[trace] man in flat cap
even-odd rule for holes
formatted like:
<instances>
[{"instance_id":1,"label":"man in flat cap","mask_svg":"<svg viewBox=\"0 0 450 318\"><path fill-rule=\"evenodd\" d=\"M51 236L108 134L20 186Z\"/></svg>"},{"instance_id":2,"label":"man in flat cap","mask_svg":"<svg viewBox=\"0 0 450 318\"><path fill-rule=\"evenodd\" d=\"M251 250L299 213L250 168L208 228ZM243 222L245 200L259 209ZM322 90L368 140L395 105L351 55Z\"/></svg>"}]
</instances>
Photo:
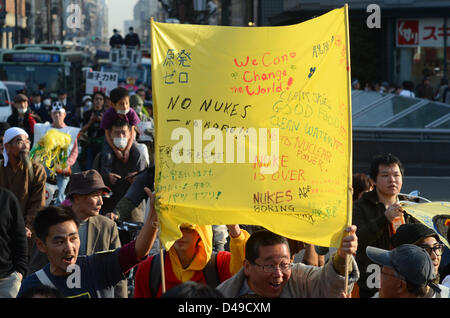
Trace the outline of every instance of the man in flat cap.
<instances>
[{"instance_id":1,"label":"man in flat cap","mask_svg":"<svg viewBox=\"0 0 450 318\"><path fill-rule=\"evenodd\" d=\"M92 169L71 175L69 183L66 189L66 197L70 199L72 211L79 222L79 232L80 244L79 255L91 255L97 252L111 250L121 246L118 229L115 223L109 219L99 214L101 208L103 204L103 196L111 190L105 185L101 176L97 171ZM44 267L48 262L48 257L34 246L32 252L28 274L30 274ZM127 281L123 280L115 287L115 298L127 298Z\"/></svg>"},{"instance_id":2,"label":"man in flat cap","mask_svg":"<svg viewBox=\"0 0 450 318\"><path fill-rule=\"evenodd\" d=\"M39 117L34 114L29 107L28 102L28 97L21 93L15 96L13 100L13 104L11 108L13 113L7 118L7 123L12 127L17 127L21 128L25 130L29 136L31 141L33 140L34 129L34 125L39 121L40 121Z\"/></svg>"}]
</instances>

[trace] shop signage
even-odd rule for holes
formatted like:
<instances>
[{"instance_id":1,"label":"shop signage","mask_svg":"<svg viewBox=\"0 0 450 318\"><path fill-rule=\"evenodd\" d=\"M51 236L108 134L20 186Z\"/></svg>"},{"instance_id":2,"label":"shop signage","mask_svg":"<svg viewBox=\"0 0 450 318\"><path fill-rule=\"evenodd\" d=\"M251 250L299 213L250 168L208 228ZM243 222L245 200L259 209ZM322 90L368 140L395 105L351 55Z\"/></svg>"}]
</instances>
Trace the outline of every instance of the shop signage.
<instances>
[{"instance_id":1,"label":"shop signage","mask_svg":"<svg viewBox=\"0 0 450 318\"><path fill-rule=\"evenodd\" d=\"M418 46L425 47L444 47L444 21L440 18L425 18L421 19L398 19L396 26L396 47L414 47ZM446 34L447 38L447 46L450 46L450 18L447 22L447 30Z\"/></svg>"}]
</instances>

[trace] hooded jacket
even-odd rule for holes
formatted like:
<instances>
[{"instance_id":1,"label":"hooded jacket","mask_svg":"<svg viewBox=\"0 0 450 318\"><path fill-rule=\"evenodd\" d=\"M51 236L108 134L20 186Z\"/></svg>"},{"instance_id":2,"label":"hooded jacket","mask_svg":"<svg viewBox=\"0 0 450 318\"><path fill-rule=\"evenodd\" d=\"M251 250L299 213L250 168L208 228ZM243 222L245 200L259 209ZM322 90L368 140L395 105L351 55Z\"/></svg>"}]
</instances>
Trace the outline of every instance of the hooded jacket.
<instances>
[{"instance_id":1,"label":"hooded jacket","mask_svg":"<svg viewBox=\"0 0 450 318\"><path fill-rule=\"evenodd\" d=\"M210 225L205 226L193 225L193 229L199 234L200 240L197 245L197 251L192 261L187 268L183 268L179 258L173 245L166 254L164 260L164 266L166 291L188 280L206 284L203 270L211 258L212 252L212 240L213 236L212 229ZM217 253L217 270L220 282L223 282L239 271L242 266L245 255L245 245L250 235L246 231L241 229L241 234L236 238L231 238L230 245L230 252L224 251ZM140 264L136 273L134 298L150 298L155 296L151 294L150 289L149 282L151 278L149 278L151 265L154 257L150 257ZM162 293L161 285L156 297L160 297Z\"/></svg>"}]
</instances>

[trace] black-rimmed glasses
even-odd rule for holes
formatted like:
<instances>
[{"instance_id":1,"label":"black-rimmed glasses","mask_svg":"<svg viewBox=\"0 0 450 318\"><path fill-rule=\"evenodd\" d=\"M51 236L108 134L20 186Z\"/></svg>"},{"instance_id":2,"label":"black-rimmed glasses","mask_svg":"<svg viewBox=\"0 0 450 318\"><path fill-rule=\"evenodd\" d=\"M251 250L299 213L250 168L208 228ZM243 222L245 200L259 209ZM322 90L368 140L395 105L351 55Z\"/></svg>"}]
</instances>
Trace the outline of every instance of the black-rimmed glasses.
<instances>
[{"instance_id":1,"label":"black-rimmed glasses","mask_svg":"<svg viewBox=\"0 0 450 318\"><path fill-rule=\"evenodd\" d=\"M282 272L285 273L289 272L292 268L293 267L293 263L282 263L278 265L261 265L255 262L251 262L251 263L260 267L266 273L275 273L278 269Z\"/></svg>"}]
</instances>

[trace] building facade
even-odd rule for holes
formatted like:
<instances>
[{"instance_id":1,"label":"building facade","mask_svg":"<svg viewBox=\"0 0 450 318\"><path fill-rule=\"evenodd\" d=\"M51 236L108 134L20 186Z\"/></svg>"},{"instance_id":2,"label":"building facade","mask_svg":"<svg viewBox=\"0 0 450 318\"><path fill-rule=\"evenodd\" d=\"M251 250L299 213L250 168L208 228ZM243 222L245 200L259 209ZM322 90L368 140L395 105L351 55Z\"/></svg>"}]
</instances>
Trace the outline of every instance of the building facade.
<instances>
[{"instance_id":1,"label":"building facade","mask_svg":"<svg viewBox=\"0 0 450 318\"><path fill-rule=\"evenodd\" d=\"M429 78L433 87L439 87L442 79L450 77L450 1L444 0L370 0L350 1L330 0L326 1L298 0L259 0L257 11L258 20L265 25L287 25L302 22L325 13L335 8L341 7L348 3L349 7L349 20L352 72L353 78L358 78L362 84L387 81L391 84L401 85L405 81L412 81L416 87L426 75ZM371 23L374 16L373 4L378 5L379 11L380 23L379 27L374 27Z\"/></svg>"},{"instance_id":2,"label":"building facade","mask_svg":"<svg viewBox=\"0 0 450 318\"><path fill-rule=\"evenodd\" d=\"M0 0L0 33L1 39L0 44L2 48L11 48L15 43L19 43L28 41L29 37L27 30L26 0Z\"/></svg>"}]
</instances>

